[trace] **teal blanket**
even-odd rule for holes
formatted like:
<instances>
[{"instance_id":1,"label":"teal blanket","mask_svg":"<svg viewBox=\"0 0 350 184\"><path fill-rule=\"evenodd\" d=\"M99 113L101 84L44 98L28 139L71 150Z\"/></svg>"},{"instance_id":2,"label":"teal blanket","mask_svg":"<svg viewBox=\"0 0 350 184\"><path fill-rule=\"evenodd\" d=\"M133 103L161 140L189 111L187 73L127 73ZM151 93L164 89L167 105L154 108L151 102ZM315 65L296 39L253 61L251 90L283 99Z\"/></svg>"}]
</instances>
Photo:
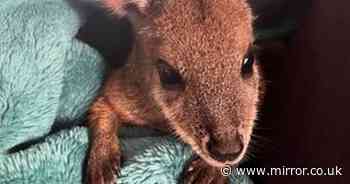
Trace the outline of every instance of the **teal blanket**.
<instances>
[{"instance_id":1,"label":"teal blanket","mask_svg":"<svg viewBox=\"0 0 350 184\"><path fill-rule=\"evenodd\" d=\"M15 183L81 183L83 178L84 162L87 152L88 138L86 128L75 126L83 122L88 107L96 95L101 83L104 73L104 66L101 57L98 52L74 38L81 24L76 11L63 0L2 0L0 4L0 184ZM130 128L124 130L122 134L122 147L124 155L126 156L118 183L133 184L141 183L145 184L162 183L175 184L186 162L192 153L189 147L175 140L171 137L161 136L146 130ZM250 183L248 177L240 176L231 176L232 183L238 184L245 184ZM54 133L50 133L53 127L73 127Z\"/></svg>"}]
</instances>

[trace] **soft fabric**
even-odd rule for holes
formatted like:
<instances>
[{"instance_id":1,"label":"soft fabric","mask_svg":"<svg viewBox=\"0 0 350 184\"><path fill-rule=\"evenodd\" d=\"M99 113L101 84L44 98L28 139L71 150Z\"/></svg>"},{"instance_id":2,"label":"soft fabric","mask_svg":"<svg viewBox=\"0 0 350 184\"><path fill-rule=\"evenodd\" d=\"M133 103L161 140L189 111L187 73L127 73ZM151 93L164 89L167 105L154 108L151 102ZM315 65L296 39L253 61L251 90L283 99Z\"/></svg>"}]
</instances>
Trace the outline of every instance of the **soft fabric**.
<instances>
[{"instance_id":1,"label":"soft fabric","mask_svg":"<svg viewBox=\"0 0 350 184\"><path fill-rule=\"evenodd\" d=\"M5 157L1 159L0 168L0 183L58 183L81 183L82 177L82 170L87 147L87 132L85 128L74 128L74 129L60 133L46 139L44 143L36 145L28 150ZM171 137L122 137L122 149L126 156L120 176L117 183L126 184L176 184L184 166L191 154L190 148L179 143ZM231 177L232 183L247 184L251 183L248 177L238 176Z\"/></svg>"},{"instance_id":2,"label":"soft fabric","mask_svg":"<svg viewBox=\"0 0 350 184\"><path fill-rule=\"evenodd\" d=\"M64 0L2 0L0 4L0 184L15 183L68 183L82 183L88 144L87 129L82 127L74 127L83 121L88 107L95 97L103 79L104 69L102 59L95 50L73 38L80 26L79 17L74 9ZM123 152L126 157L122 168L118 183L138 184L175 183L183 170L185 162L189 159L192 153L189 147L170 137L158 135L149 131L131 128L123 131L121 139ZM239 176L231 176L232 183L239 184L245 184L250 183L249 177ZM52 127L71 127L56 133L50 134Z\"/></svg>"}]
</instances>

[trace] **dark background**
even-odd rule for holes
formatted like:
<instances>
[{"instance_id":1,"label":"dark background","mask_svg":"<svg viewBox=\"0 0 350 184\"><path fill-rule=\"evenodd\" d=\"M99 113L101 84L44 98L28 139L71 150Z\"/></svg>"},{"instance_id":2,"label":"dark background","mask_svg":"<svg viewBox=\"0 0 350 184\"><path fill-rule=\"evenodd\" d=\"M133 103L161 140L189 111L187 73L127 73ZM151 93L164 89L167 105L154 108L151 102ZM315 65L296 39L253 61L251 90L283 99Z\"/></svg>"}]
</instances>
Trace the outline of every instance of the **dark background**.
<instances>
[{"instance_id":1,"label":"dark background","mask_svg":"<svg viewBox=\"0 0 350 184\"><path fill-rule=\"evenodd\" d=\"M272 177L253 177L256 184L304 184L309 183L330 184L346 184L346 167L349 163L350 148L348 144L350 137L349 105L350 101L350 53L348 45L350 41L350 2L346 0L315 0L311 1L263 0L249 0L257 16L256 27L260 29L264 29L277 26L287 18L294 17L298 24L296 32L278 40L267 40L262 42L263 48L261 59L261 65L263 66L267 85L266 96L260 112L254 139L251 151L254 156L242 165L249 167L305 167L309 168L316 167L333 167L338 166L343 168L343 176L313 177L290 176ZM119 66L126 57L131 45L132 37L130 33L130 25L126 20L118 21L108 16L102 11L86 6L90 13L86 15L87 21L77 36L97 49L113 66Z\"/></svg>"},{"instance_id":2,"label":"dark background","mask_svg":"<svg viewBox=\"0 0 350 184\"><path fill-rule=\"evenodd\" d=\"M343 176L337 176L303 177L299 176L287 177L255 177L257 183L280 184L328 183L341 184L349 183L346 165L349 165L349 157L350 149L349 145L350 131L349 111L350 97L350 58L349 54L350 28L350 2L345 0L314 0L306 14L301 17L297 31L287 42L284 49L274 52L265 54L262 58L262 64L265 68L265 72L267 83L266 101L262 107L261 117L258 123L256 134L263 139L257 138L256 155L250 166L271 168L284 166L289 167L343 167ZM289 6L289 10L297 14L302 12L303 6L309 6L306 1L298 2L288 1L294 6Z\"/></svg>"}]
</instances>

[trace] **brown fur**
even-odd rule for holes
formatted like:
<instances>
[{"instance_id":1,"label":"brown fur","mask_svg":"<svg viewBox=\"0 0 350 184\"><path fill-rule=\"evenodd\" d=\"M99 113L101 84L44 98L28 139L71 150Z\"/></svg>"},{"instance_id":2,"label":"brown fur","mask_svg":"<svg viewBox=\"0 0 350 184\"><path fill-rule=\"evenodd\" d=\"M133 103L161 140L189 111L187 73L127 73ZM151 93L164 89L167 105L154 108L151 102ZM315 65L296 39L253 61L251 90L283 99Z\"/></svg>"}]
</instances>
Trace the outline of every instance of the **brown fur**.
<instances>
[{"instance_id":1,"label":"brown fur","mask_svg":"<svg viewBox=\"0 0 350 184\"><path fill-rule=\"evenodd\" d=\"M252 17L249 7L244 0L200 0L196 1L178 0L105 0L105 5L121 16L128 16L134 25L136 43L126 65L122 69L111 72L107 79L101 94L91 108L91 112L89 124L92 138L90 156L88 162L88 175L90 183L110 183L113 178L114 167L119 164L121 155L116 134L118 128L126 123L157 128L174 134L190 146L200 157L202 161L192 164L198 172L184 175L186 183L209 183L210 179L214 183L221 183L226 182L215 167L221 167L227 164L235 165L242 159L247 148L256 116L259 93L260 81L258 66L254 64L252 75L248 77L242 77L242 63L253 42L252 23ZM170 90L165 88L161 83L157 66L159 57L180 74L183 84ZM201 176L200 172L209 172L205 180L196 178Z\"/></svg>"}]
</instances>

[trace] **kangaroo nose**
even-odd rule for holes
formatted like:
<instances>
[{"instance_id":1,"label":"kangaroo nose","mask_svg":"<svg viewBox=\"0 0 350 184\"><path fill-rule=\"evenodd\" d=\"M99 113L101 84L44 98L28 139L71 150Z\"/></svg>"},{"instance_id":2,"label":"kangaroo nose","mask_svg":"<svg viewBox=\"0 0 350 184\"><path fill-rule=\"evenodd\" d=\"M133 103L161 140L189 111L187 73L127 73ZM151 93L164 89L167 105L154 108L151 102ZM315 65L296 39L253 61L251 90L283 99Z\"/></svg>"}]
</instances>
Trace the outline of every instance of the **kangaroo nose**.
<instances>
[{"instance_id":1,"label":"kangaroo nose","mask_svg":"<svg viewBox=\"0 0 350 184\"><path fill-rule=\"evenodd\" d=\"M236 158L240 156L244 149L244 147L243 136L236 134L233 139L227 139L224 141L220 141L216 139L214 138L216 137L210 137L210 139L207 146L208 146L208 151L214 159L222 162L235 160Z\"/></svg>"}]
</instances>

